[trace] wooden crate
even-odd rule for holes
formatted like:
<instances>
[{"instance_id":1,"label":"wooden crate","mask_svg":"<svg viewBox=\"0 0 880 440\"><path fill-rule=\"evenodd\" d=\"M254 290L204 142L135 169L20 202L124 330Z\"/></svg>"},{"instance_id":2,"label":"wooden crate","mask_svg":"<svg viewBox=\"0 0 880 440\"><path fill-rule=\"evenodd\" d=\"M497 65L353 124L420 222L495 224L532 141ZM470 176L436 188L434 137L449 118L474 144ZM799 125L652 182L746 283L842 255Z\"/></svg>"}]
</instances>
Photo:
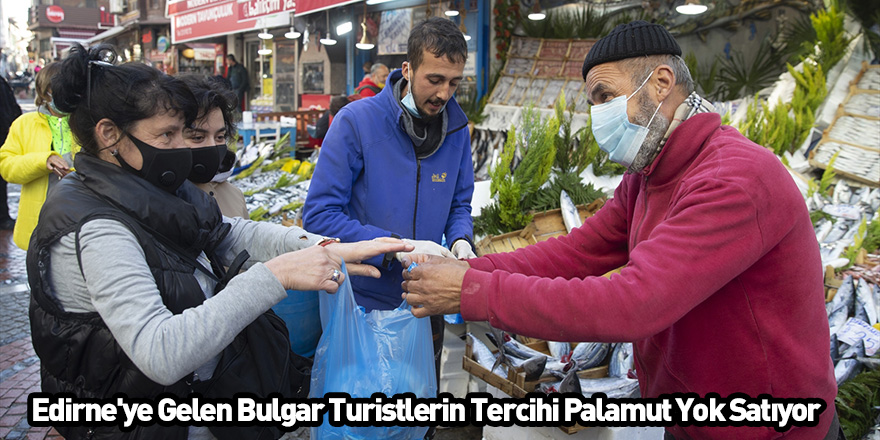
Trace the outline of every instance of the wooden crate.
<instances>
[{"instance_id":1,"label":"wooden crate","mask_svg":"<svg viewBox=\"0 0 880 440\"><path fill-rule=\"evenodd\" d=\"M495 253L510 252L525 246L566 234L567 232L563 222L560 208L534 214L533 219L524 229L482 239L476 245L476 255L481 256ZM604 205L605 199L600 198L588 205L581 205L577 206L580 217L582 222L593 215Z\"/></svg>"},{"instance_id":2,"label":"wooden crate","mask_svg":"<svg viewBox=\"0 0 880 440\"><path fill-rule=\"evenodd\" d=\"M511 397L524 398L529 392L534 392L541 383L553 381L553 378L544 378L537 381L526 381L524 372L520 369L508 368L508 377L504 378L493 373L477 362L473 354L472 341L468 339L466 343L465 355L463 357L463 369L472 375L479 378L488 384L500 390ZM608 366L607 362L600 366L578 372L578 376L585 379L606 377L608 373ZM549 355L548 345L545 341L534 339L525 345ZM576 424L572 426L558 426L560 430L570 435L587 428L581 425Z\"/></svg>"}]
</instances>

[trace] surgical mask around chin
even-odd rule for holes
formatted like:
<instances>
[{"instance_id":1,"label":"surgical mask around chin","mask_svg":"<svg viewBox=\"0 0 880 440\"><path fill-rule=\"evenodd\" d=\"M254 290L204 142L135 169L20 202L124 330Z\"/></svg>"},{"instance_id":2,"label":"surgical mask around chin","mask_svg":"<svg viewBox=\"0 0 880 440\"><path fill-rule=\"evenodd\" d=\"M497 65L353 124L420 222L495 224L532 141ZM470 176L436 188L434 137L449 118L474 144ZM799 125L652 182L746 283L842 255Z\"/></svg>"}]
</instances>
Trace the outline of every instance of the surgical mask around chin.
<instances>
[{"instance_id":1,"label":"surgical mask around chin","mask_svg":"<svg viewBox=\"0 0 880 440\"><path fill-rule=\"evenodd\" d=\"M630 122L627 112L627 101L637 94L646 83L653 73L652 71L639 87L628 97L624 95L619 96L606 103L592 106L590 112L593 134L600 148L609 154L609 159L626 167L630 167L647 136L649 131L647 127L638 125ZM650 125L662 105L662 101L658 106L647 125Z\"/></svg>"},{"instance_id":2,"label":"surgical mask around chin","mask_svg":"<svg viewBox=\"0 0 880 440\"><path fill-rule=\"evenodd\" d=\"M418 118L423 118L417 107L414 101L413 84L411 79L407 79L409 85L409 89L407 95L400 101L403 105L412 116ZM438 113L442 113L448 103L446 100Z\"/></svg>"}]
</instances>

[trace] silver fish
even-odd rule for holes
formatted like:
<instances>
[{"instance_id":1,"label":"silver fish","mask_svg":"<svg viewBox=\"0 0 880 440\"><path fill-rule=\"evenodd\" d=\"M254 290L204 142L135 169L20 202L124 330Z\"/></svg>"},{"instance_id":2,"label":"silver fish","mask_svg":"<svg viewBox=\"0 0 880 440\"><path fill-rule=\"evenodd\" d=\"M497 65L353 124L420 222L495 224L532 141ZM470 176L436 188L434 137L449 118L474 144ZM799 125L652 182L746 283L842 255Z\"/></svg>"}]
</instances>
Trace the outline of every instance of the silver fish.
<instances>
[{"instance_id":1,"label":"silver fish","mask_svg":"<svg viewBox=\"0 0 880 440\"><path fill-rule=\"evenodd\" d=\"M838 338L836 334L832 334L830 340L830 354L832 361L836 363L840 358L840 344Z\"/></svg>"},{"instance_id":2,"label":"silver fish","mask_svg":"<svg viewBox=\"0 0 880 440\"><path fill-rule=\"evenodd\" d=\"M634 355L632 343L617 343L613 349L609 365L609 376L614 377L627 377L629 370L633 367Z\"/></svg>"},{"instance_id":3,"label":"silver fish","mask_svg":"<svg viewBox=\"0 0 880 440\"><path fill-rule=\"evenodd\" d=\"M507 374L506 367L502 366L498 366L497 368L493 368L493 364L495 363L495 357L487 346L480 340L470 333L466 336L470 338L473 351L477 361L480 365L491 371L500 377L507 378Z\"/></svg>"},{"instance_id":4,"label":"silver fish","mask_svg":"<svg viewBox=\"0 0 880 440\"><path fill-rule=\"evenodd\" d=\"M834 188L832 195L832 203L836 204L843 203L848 203L852 195L852 191L842 178L837 183Z\"/></svg>"},{"instance_id":5,"label":"silver fish","mask_svg":"<svg viewBox=\"0 0 880 440\"><path fill-rule=\"evenodd\" d=\"M573 229L581 226L582 224L577 208L572 201L568 194L563 189L560 194L560 206L564 224L568 233L570 233Z\"/></svg>"},{"instance_id":6,"label":"silver fish","mask_svg":"<svg viewBox=\"0 0 880 440\"><path fill-rule=\"evenodd\" d=\"M561 359L565 356L571 354L571 345L569 342L565 342L547 341L548 346L551 356L556 358Z\"/></svg>"},{"instance_id":7,"label":"silver fish","mask_svg":"<svg viewBox=\"0 0 880 440\"><path fill-rule=\"evenodd\" d=\"M579 379L582 394L586 397L590 397L594 394L598 393L602 393L606 394L608 398L629 398L634 397L639 390L638 385L638 380L621 377L605 377L607 378L589 379Z\"/></svg>"},{"instance_id":8,"label":"silver fish","mask_svg":"<svg viewBox=\"0 0 880 440\"><path fill-rule=\"evenodd\" d=\"M861 368L861 365L857 359L842 359L835 364L834 372L837 384L839 386L845 382L856 376Z\"/></svg>"},{"instance_id":9,"label":"silver fish","mask_svg":"<svg viewBox=\"0 0 880 440\"><path fill-rule=\"evenodd\" d=\"M855 296L855 308L854 317L863 321L872 326L873 325L878 322L878 316L872 290L872 285L865 279L863 278L859 280Z\"/></svg>"},{"instance_id":10,"label":"silver fish","mask_svg":"<svg viewBox=\"0 0 880 440\"><path fill-rule=\"evenodd\" d=\"M561 381L558 389L560 393L573 393L582 394L582 390L580 381L575 368L571 368L568 372L563 380Z\"/></svg>"},{"instance_id":11,"label":"silver fish","mask_svg":"<svg viewBox=\"0 0 880 440\"><path fill-rule=\"evenodd\" d=\"M832 300L826 304L826 311L828 315L831 334L837 333L845 323L847 319L852 313L854 302L854 289L853 280L851 275L847 275L844 279L840 287Z\"/></svg>"},{"instance_id":12,"label":"silver fish","mask_svg":"<svg viewBox=\"0 0 880 440\"><path fill-rule=\"evenodd\" d=\"M872 291L872 295L875 307L876 315L878 316L878 320L880 320L880 285L875 284L873 287Z\"/></svg>"},{"instance_id":13,"label":"silver fish","mask_svg":"<svg viewBox=\"0 0 880 440\"><path fill-rule=\"evenodd\" d=\"M511 356L519 357L523 359L527 359L538 355L547 356L547 355L529 347L516 340L506 333L503 336L505 342L502 344L504 347L505 353Z\"/></svg>"},{"instance_id":14,"label":"silver fish","mask_svg":"<svg viewBox=\"0 0 880 440\"><path fill-rule=\"evenodd\" d=\"M598 366L605 358L609 350L609 344L603 343L592 342L590 343L580 343L574 348L571 354L571 359L577 363L578 370L581 370Z\"/></svg>"},{"instance_id":15,"label":"silver fish","mask_svg":"<svg viewBox=\"0 0 880 440\"><path fill-rule=\"evenodd\" d=\"M541 356L536 356L524 361L518 363L520 364L515 366L522 368L525 374L525 381L534 381L539 379L543 374L545 370L545 366L548 358L545 354Z\"/></svg>"},{"instance_id":16,"label":"silver fish","mask_svg":"<svg viewBox=\"0 0 880 440\"><path fill-rule=\"evenodd\" d=\"M834 225L831 221L826 218L817 223L815 229L817 241L821 244L831 231Z\"/></svg>"},{"instance_id":17,"label":"silver fish","mask_svg":"<svg viewBox=\"0 0 880 440\"><path fill-rule=\"evenodd\" d=\"M839 240L844 238L849 232L853 223L842 219L838 219L831 231L828 233L822 243L832 243Z\"/></svg>"}]
</instances>

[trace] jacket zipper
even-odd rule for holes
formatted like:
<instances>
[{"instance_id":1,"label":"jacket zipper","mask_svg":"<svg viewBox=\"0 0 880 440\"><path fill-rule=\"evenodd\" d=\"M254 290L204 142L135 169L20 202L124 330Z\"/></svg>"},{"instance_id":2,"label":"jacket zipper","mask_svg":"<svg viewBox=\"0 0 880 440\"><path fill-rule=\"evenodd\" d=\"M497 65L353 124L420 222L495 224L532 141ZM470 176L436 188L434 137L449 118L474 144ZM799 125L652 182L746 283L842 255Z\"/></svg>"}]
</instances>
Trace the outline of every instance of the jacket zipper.
<instances>
[{"instance_id":1,"label":"jacket zipper","mask_svg":"<svg viewBox=\"0 0 880 440\"><path fill-rule=\"evenodd\" d=\"M418 207L419 199L420 172L421 170L421 159L417 159L417 176L416 181L415 202L413 218L412 239L416 239L416 223Z\"/></svg>"}]
</instances>

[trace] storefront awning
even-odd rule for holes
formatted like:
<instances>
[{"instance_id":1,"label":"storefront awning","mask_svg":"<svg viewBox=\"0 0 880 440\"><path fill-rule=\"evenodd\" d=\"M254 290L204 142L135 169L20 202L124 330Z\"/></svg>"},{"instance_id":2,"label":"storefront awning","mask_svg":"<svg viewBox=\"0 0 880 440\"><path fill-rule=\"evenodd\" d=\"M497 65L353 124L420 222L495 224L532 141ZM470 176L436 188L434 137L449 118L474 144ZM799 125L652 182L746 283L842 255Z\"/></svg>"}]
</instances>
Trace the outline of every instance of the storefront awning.
<instances>
[{"instance_id":1,"label":"storefront awning","mask_svg":"<svg viewBox=\"0 0 880 440\"><path fill-rule=\"evenodd\" d=\"M297 0L295 16L300 16L333 8L361 1L362 0Z\"/></svg>"},{"instance_id":2,"label":"storefront awning","mask_svg":"<svg viewBox=\"0 0 880 440\"><path fill-rule=\"evenodd\" d=\"M115 26L111 28L106 31L85 40L85 44L88 45L95 44L105 40L116 36L128 30L132 26L132 22L123 26Z\"/></svg>"}]
</instances>

